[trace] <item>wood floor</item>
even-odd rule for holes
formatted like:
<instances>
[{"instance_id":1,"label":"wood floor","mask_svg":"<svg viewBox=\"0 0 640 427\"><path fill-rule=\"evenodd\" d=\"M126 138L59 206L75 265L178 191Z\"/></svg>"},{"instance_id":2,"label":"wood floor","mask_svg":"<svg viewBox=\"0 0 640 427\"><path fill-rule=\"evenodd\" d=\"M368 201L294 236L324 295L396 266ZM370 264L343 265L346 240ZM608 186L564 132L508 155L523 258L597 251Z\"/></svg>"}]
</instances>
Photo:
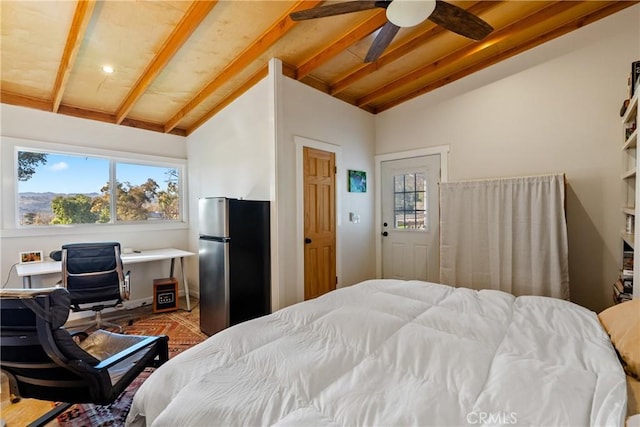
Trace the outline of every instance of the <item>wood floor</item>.
<instances>
[{"instance_id":1,"label":"wood floor","mask_svg":"<svg viewBox=\"0 0 640 427\"><path fill-rule=\"evenodd\" d=\"M33 399L22 399L16 403L11 403L10 398L8 378L2 373L0 385L0 427L23 427L47 412L52 409L53 403L49 401L44 401ZM139 317L152 314L152 306L146 306L122 312L115 313L110 316L105 315L103 319L117 321L117 318L122 317L123 313L128 316ZM54 420L46 425L48 427L59 427L58 421ZM181 298L179 307L187 307L183 297ZM192 307L197 307L198 301L193 298L191 298ZM67 325L69 329L73 329L73 324Z\"/></svg>"}]
</instances>

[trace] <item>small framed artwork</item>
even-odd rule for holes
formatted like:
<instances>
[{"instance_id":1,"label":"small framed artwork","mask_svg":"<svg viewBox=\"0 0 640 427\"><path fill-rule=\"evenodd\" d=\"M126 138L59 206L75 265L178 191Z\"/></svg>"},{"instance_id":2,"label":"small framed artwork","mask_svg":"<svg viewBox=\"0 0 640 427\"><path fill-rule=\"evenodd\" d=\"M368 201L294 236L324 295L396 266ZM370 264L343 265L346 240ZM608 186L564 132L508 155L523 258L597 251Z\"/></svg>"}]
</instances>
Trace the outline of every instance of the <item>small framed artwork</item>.
<instances>
[{"instance_id":1,"label":"small framed artwork","mask_svg":"<svg viewBox=\"0 0 640 427\"><path fill-rule=\"evenodd\" d=\"M348 170L348 192L355 192L362 193L366 192L367 187L366 176L366 172L353 170Z\"/></svg>"},{"instance_id":2,"label":"small framed artwork","mask_svg":"<svg viewBox=\"0 0 640 427\"><path fill-rule=\"evenodd\" d=\"M43 260L43 252L41 251L27 251L25 252L20 252L19 254L20 258L20 262L21 264L30 263L42 262Z\"/></svg>"}]
</instances>

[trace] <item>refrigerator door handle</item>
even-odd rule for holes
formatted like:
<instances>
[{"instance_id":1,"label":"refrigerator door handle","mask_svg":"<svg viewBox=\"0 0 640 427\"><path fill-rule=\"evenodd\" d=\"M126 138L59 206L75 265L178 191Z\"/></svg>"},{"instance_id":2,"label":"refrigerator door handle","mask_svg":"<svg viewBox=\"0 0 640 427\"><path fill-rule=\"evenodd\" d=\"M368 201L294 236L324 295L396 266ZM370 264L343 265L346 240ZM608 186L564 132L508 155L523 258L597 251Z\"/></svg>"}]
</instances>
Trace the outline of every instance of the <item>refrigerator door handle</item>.
<instances>
[{"instance_id":1,"label":"refrigerator door handle","mask_svg":"<svg viewBox=\"0 0 640 427\"><path fill-rule=\"evenodd\" d=\"M204 240L216 242L220 242L225 243L230 241L230 239L229 237L225 237L209 236L201 235L199 239Z\"/></svg>"}]
</instances>

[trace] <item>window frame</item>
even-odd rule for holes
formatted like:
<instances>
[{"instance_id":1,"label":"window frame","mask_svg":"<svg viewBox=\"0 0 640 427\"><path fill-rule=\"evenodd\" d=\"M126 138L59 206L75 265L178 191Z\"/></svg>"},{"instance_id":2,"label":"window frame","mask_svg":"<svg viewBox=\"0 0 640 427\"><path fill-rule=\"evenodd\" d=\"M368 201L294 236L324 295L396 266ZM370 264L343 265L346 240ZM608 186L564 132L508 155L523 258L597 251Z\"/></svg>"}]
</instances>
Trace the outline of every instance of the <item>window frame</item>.
<instances>
[{"instance_id":1,"label":"window frame","mask_svg":"<svg viewBox=\"0 0 640 427\"><path fill-rule=\"evenodd\" d=\"M53 143L47 143L31 140L16 140L11 158L12 166L12 188L13 220L9 221L13 226L12 230L3 230L3 235L20 236L50 234L74 234L80 232L103 232L110 233L120 229L135 231L167 230L188 228L187 159L168 157L95 148ZM178 187L180 196L179 206L180 218L175 220L133 221L119 221L114 216L108 223L39 225L20 225L19 205L18 156L19 152L49 153L73 156L84 156L105 159L109 162L109 179L113 189L115 185L115 168L118 163L136 164L143 166L152 166L174 168L179 171ZM115 216L115 192L111 191L110 200L111 212Z\"/></svg>"}]
</instances>

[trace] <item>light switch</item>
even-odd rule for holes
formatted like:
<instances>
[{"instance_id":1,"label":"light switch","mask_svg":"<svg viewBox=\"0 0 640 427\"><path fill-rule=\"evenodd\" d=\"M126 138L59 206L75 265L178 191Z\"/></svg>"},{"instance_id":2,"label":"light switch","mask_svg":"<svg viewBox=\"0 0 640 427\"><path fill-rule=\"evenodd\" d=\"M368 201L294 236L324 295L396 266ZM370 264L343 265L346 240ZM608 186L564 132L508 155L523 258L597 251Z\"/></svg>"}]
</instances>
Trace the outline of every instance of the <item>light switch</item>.
<instances>
[{"instance_id":1,"label":"light switch","mask_svg":"<svg viewBox=\"0 0 640 427\"><path fill-rule=\"evenodd\" d=\"M360 223L360 216L357 214L353 212L350 212L349 215L349 221L355 224Z\"/></svg>"}]
</instances>

